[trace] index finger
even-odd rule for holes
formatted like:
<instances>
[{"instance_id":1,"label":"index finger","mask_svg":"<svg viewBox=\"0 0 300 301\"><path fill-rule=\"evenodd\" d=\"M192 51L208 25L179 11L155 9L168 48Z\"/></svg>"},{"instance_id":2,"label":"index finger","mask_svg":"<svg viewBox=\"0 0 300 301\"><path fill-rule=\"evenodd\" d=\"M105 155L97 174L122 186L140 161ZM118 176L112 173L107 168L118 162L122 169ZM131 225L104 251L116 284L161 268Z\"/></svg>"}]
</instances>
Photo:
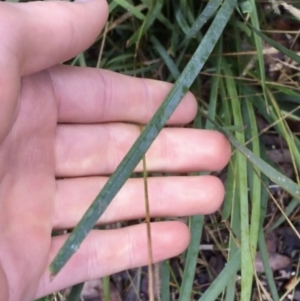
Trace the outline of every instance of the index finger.
<instances>
[{"instance_id":1,"label":"index finger","mask_svg":"<svg viewBox=\"0 0 300 301\"><path fill-rule=\"evenodd\" d=\"M49 70L58 103L58 122L67 123L88 123L111 122L118 121L139 123L143 124L149 121L171 89L172 84L156 80L149 79L137 78L116 73L111 71L91 68L84 68L61 65ZM168 122L170 124L185 124L193 120L197 111L197 105L195 97L189 91L181 102Z\"/></svg>"}]
</instances>

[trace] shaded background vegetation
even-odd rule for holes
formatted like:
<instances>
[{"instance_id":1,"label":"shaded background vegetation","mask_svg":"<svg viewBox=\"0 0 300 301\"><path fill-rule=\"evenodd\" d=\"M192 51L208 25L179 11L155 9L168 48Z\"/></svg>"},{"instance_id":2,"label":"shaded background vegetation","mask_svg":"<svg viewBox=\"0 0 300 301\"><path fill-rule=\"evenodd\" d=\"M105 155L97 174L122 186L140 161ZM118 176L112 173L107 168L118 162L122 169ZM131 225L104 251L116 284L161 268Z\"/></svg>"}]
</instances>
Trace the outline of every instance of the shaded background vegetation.
<instances>
[{"instance_id":1,"label":"shaded background vegetation","mask_svg":"<svg viewBox=\"0 0 300 301\"><path fill-rule=\"evenodd\" d=\"M181 256L162 263L156 287L161 300L288 300L300 300L300 292L297 288L299 277L299 173L300 160L299 145L299 61L300 41L298 37L300 28L297 13L289 5L300 8L299 1L280 2L247 0L234 2L235 8L221 36L190 89L198 99L199 111L194 123L187 126L198 128L216 128L214 122L234 140L233 155L229 166L218 174L224 182L227 191L225 201L221 209L215 215L190 217L185 220L191 227L192 239L188 251ZM93 46L68 63L73 65L99 67L134 76L152 78L175 83L207 33L220 8L226 1L217 0L205 1L185 0L175 1L167 0L145 1L118 0L109 2L110 16L105 30ZM85 284L82 297L86 300L148 300L147 281L147 270L142 268L121 273ZM44 299L64 300L63 292Z\"/></svg>"}]
</instances>

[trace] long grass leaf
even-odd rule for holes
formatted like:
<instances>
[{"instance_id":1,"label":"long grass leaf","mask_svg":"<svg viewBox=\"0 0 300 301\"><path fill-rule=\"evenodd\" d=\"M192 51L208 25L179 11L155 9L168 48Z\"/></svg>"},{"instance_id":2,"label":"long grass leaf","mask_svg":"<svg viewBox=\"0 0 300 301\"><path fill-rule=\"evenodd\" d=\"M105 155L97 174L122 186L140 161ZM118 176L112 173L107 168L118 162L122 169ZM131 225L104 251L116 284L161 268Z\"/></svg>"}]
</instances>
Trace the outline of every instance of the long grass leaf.
<instances>
[{"instance_id":1,"label":"long grass leaf","mask_svg":"<svg viewBox=\"0 0 300 301\"><path fill-rule=\"evenodd\" d=\"M269 263L269 255L267 249L263 231L263 228L261 227L259 235L259 239L258 241L261 258L264 266L264 272L266 276L269 287L272 297L274 301L279 301L280 299L278 293L273 275L273 273Z\"/></svg>"},{"instance_id":2,"label":"long grass leaf","mask_svg":"<svg viewBox=\"0 0 300 301\"><path fill-rule=\"evenodd\" d=\"M274 168L259 157L257 156L251 151L243 145L238 142L235 137L226 130L220 126L215 122L211 120L217 130L224 134L235 148L238 150L252 163L264 174L273 182L277 184L281 187L288 192L298 200L298 203L300 200L300 186L290 179L279 172Z\"/></svg>"},{"instance_id":3,"label":"long grass leaf","mask_svg":"<svg viewBox=\"0 0 300 301\"><path fill-rule=\"evenodd\" d=\"M179 301L190 300L191 296L192 288L194 282L195 272L198 257L200 241L204 220L204 216L202 215L200 216L195 216L191 217L191 238L185 262L185 266L182 280L183 279L180 290Z\"/></svg>"},{"instance_id":4,"label":"long grass leaf","mask_svg":"<svg viewBox=\"0 0 300 301\"><path fill-rule=\"evenodd\" d=\"M236 274L240 267L241 258L241 254L240 250L238 250L233 257L226 265L224 269L222 271L198 301L208 301L217 300L217 298L220 294L225 288L227 284L232 278Z\"/></svg>"},{"instance_id":5,"label":"long grass leaf","mask_svg":"<svg viewBox=\"0 0 300 301\"><path fill-rule=\"evenodd\" d=\"M213 0L209 1L204 9L198 17L192 26L188 31L184 39L180 45L180 48L184 45L196 35L200 30L215 13L220 6L222 2L222 0Z\"/></svg>"},{"instance_id":6,"label":"long grass leaf","mask_svg":"<svg viewBox=\"0 0 300 301\"><path fill-rule=\"evenodd\" d=\"M175 4L177 3L175 2L174 1L175 7L175 17L177 22L179 26L183 32L183 33L187 34L190 29L190 28L186 20L182 10L180 6Z\"/></svg>"},{"instance_id":7,"label":"long grass leaf","mask_svg":"<svg viewBox=\"0 0 300 301\"><path fill-rule=\"evenodd\" d=\"M237 193L240 204L240 212L241 250L242 259L241 266L241 275L242 273L241 284L242 288L241 293L241 299L246 301L250 300L253 275L253 268L252 259L249 241L250 241L249 224L249 213L248 196L247 173L247 162L245 157L243 157L241 153L236 153L236 172L238 176L239 182ZM226 75L225 80L226 86L230 100L232 109L232 114L235 126L243 126L243 121L241 107L235 83L232 77L232 73L226 61L222 60L222 67ZM235 137L241 145L245 145L245 140L244 131L235 131Z\"/></svg>"},{"instance_id":8,"label":"long grass leaf","mask_svg":"<svg viewBox=\"0 0 300 301\"><path fill-rule=\"evenodd\" d=\"M267 36L257 29L249 24L248 25L254 33L267 43L274 47L276 49L283 53L293 60L298 63L300 63L300 56L298 55L294 52L288 49Z\"/></svg>"},{"instance_id":9,"label":"long grass leaf","mask_svg":"<svg viewBox=\"0 0 300 301\"><path fill-rule=\"evenodd\" d=\"M273 231L277 228L284 222L286 221L286 216L288 217L290 214L294 212L299 205L299 200L293 198L289 203L285 210L284 211L285 215L281 215L272 225L272 226L267 229L267 233L269 233Z\"/></svg>"},{"instance_id":10,"label":"long grass leaf","mask_svg":"<svg viewBox=\"0 0 300 301\"><path fill-rule=\"evenodd\" d=\"M151 26L153 23L158 17L158 15L159 15L163 5L163 0L157 0L154 6L150 8L146 16L140 29L132 35L127 42L127 47L129 47L138 41L146 32Z\"/></svg>"},{"instance_id":11,"label":"long grass leaf","mask_svg":"<svg viewBox=\"0 0 300 301\"><path fill-rule=\"evenodd\" d=\"M268 103L268 99L266 91L266 81L265 68L265 64L263 54L263 47L261 39L256 35L254 35L254 39L255 45L257 51L257 55L259 71L260 80L264 98L265 103L266 107ZM255 0L249 0L253 8L250 13L252 27L258 30L260 28L258 15L256 7L256 3Z\"/></svg>"},{"instance_id":12,"label":"long grass leaf","mask_svg":"<svg viewBox=\"0 0 300 301\"><path fill-rule=\"evenodd\" d=\"M229 19L236 4L236 0L225 0L204 38L184 70L160 107L132 147L103 188L68 238L67 240L50 265L49 269L52 275L57 274L70 258L78 249L84 239L111 202L120 189L132 173L134 169L168 120L193 82L204 65L223 31Z\"/></svg>"},{"instance_id":13,"label":"long grass leaf","mask_svg":"<svg viewBox=\"0 0 300 301\"><path fill-rule=\"evenodd\" d=\"M155 48L165 63L172 75L174 79L177 79L180 75L180 73L176 65L165 49L155 36L151 36L150 39L150 40L153 44Z\"/></svg>"},{"instance_id":14,"label":"long grass leaf","mask_svg":"<svg viewBox=\"0 0 300 301\"><path fill-rule=\"evenodd\" d=\"M123 0L112 0L116 3L121 6L125 9L131 12L133 16L135 16L137 19L144 20L145 16L145 15L140 12L136 7L128 2L129 1Z\"/></svg>"},{"instance_id":15,"label":"long grass leaf","mask_svg":"<svg viewBox=\"0 0 300 301\"><path fill-rule=\"evenodd\" d=\"M250 243L252 256L254 259L256 253L258 237L260 221L260 206L261 188L260 171L249 163L248 168L248 179L250 192L251 204L251 210L250 233ZM260 145L258 137L258 131L255 113L254 108L250 100L248 100L246 95L243 108L244 110L244 120L247 125L245 131L247 136L247 140L251 140L250 146L252 150L255 155L260 157Z\"/></svg>"},{"instance_id":16,"label":"long grass leaf","mask_svg":"<svg viewBox=\"0 0 300 301\"><path fill-rule=\"evenodd\" d=\"M203 216L195 216L191 218L191 224L190 228L191 234L191 242L188 247L183 276L183 279L180 291L179 301L183 301L188 300L191 298L192 289L194 281L194 277L195 273L199 250L199 246L202 233L203 224L204 220ZM219 84L218 78L215 78L214 81L213 89L215 89L211 94L208 111L208 116L215 120L217 103L217 98L218 82ZM202 128L201 118L201 114L198 114L195 120L195 128ZM207 118L205 128L210 130L213 126ZM221 55L217 61L216 59L216 68L220 70ZM221 43L217 43L216 52L221 53ZM201 176L205 173L200 173Z\"/></svg>"},{"instance_id":17,"label":"long grass leaf","mask_svg":"<svg viewBox=\"0 0 300 301\"><path fill-rule=\"evenodd\" d=\"M161 267L161 300L164 301L169 301L170 299L170 285L169 287L170 281L170 267L169 262L170 261L166 260L162 262Z\"/></svg>"}]
</instances>

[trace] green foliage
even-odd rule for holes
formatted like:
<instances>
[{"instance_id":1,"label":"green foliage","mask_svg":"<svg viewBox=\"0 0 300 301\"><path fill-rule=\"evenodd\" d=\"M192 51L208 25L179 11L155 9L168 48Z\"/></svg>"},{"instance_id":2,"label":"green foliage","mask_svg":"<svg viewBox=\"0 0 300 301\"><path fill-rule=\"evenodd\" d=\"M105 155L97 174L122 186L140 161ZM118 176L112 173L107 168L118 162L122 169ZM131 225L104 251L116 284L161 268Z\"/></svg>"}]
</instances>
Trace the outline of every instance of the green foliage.
<instances>
[{"instance_id":1,"label":"green foliage","mask_svg":"<svg viewBox=\"0 0 300 301\"><path fill-rule=\"evenodd\" d=\"M229 237L227 242L212 234L212 238L227 262L222 272L215 278L199 300L215 300L221 296L227 301L238 299L245 301L255 299L253 289L257 284L254 260L258 247L264 264L270 295L275 301L279 299L268 257L264 233L282 225L299 206L300 190L297 171L300 167L299 138L290 128L287 119L300 120L299 107L299 87L296 80L277 82L266 70L266 48L270 45L296 63L300 63L298 55L266 34L262 29L271 29L273 24L268 21L275 17L274 12L266 10L261 2L249 1L222 0L200 1L184 0L178 1L156 0L131 1L127 0L113 0L109 2L111 14L106 36L101 35L98 42L85 53L78 55L70 64L96 67L97 59L93 53L97 52L104 38L105 44L100 67L126 74L175 82L174 87L138 139L97 197L51 265L50 270L55 275L73 254L132 172L179 103L189 88L196 95L199 105L199 112L193 127L198 128L216 129L226 135L233 147L233 156L227 169L225 185L227 191L222 209L212 220L219 221L206 226L203 216L190 217L191 242L187 251L182 257L184 264L182 283L176 283L169 261L162 263L161 283L162 301L170 300L170 281L178 287L180 301L195 298L194 279L203 229L213 227L215 232L227 231ZM296 176L295 182L281 172L277 166L266 158L266 146L261 138L262 132L257 120L258 113L263 117L277 135L284 139L291 156ZM291 202L281 210L285 213L275 217L268 229L263 228L269 222L266 212L271 194L267 188L271 180L289 194ZM241 283L237 285L238 271L242 274Z\"/></svg>"}]
</instances>

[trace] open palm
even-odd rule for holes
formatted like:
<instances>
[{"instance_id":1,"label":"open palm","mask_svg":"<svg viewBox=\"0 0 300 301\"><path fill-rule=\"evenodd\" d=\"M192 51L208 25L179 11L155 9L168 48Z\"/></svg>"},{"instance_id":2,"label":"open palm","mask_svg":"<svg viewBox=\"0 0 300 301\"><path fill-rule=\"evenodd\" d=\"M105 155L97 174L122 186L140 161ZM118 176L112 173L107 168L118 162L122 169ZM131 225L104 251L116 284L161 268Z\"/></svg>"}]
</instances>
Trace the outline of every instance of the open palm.
<instances>
[{"instance_id":1,"label":"open palm","mask_svg":"<svg viewBox=\"0 0 300 301\"><path fill-rule=\"evenodd\" d=\"M1 108L0 113L0 300L30 300L62 288L90 279L100 277L128 268L147 264L147 239L144 224L110 231L92 231L77 252L55 279L50 282L47 267L65 240L66 236L51 237L52 229L68 229L74 227L99 191L141 132L137 124L145 124L152 116L172 86L158 81L132 78L104 70L71 67L57 64L74 56L89 46L103 27L107 17L107 5L105 1L98 0L84 3L37 2L28 4L15 4L1 3L0 22L3 40L0 47ZM230 148L225 138L216 132L171 127L163 130L147 154L147 163L149 171L182 172L220 169L226 164L230 155ZM180 216L212 212L220 205L224 193L222 183L215 176L149 178L149 190L152 216ZM131 179L124 186L101 218L99 223L106 223L137 218L144 216L143 182L138 179ZM156 261L176 255L185 249L189 240L188 228L180 222L162 222L152 224L154 257ZM168 123L181 125L191 121L196 113L196 100L188 93Z\"/></svg>"}]
</instances>

